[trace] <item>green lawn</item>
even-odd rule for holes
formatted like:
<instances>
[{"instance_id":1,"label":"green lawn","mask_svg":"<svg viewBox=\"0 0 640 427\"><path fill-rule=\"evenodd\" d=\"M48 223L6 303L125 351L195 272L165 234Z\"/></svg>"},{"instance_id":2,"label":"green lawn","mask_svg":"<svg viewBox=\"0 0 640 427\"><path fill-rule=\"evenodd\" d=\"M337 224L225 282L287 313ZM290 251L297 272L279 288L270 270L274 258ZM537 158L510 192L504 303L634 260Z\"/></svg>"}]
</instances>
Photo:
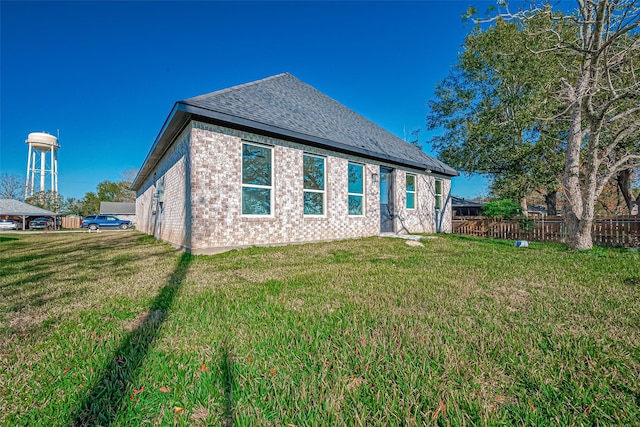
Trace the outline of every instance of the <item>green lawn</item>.
<instances>
[{"instance_id":1,"label":"green lawn","mask_svg":"<svg viewBox=\"0 0 640 427\"><path fill-rule=\"evenodd\" d=\"M377 238L271 248L255 248L208 257L186 255L136 231L68 234L0 234L0 425L201 425L242 426L443 425L640 425L640 256L636 250L597 249L576 253L561 245L531 244L530 249L516 249L511 242L447 236L424 240L424 247L410 247L401 239Z\"/></svg>"}]
</instances>

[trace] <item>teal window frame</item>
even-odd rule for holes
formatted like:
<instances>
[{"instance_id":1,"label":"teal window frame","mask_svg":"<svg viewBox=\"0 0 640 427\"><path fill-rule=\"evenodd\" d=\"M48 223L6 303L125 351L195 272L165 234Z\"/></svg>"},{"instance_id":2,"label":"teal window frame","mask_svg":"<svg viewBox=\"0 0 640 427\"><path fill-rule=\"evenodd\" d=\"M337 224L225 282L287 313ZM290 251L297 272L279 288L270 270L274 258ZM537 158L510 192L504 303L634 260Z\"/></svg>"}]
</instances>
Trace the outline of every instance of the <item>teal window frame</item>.
<instances>
[{"instance_id":1,"label":"teal window frame","mask_svg":"<svg viewBox=\"0 0 640 427\"><path fill-rule=\"evenodd\" d=\"M436 178L434 187L435 205L435 209L440 211L443 207L442 206L442 191L443 181Z\"/></svg>"},{"instance_id":2,"label":"teal window frame","mask_svg":"<svg viewBox=\"0 0 640 427\"><path fill-rule=\"evenodd\" d=\"M416 189L417 177L415 174L411 174L407 173L406 176L405 183L406 197L406 201L405 205L406 209L415 209L416 201ZM411 177L414 183L410 184L409 182Z\"/></svg>"},{"instance_id":3,"label":"teal window frame","mask_svg":"<svg viewBox=\"0 0 640 427\"><path fill-rule=\"evenodd\" d=\"M365 178L365 168L363 164L348 162L348 182L347 180L348 187L348 216L365 216L365 202L364 198ZM358 182L351 182L352 173L356 168L360 168L360 188L357 187ZM359 207L359 211L357 211L353 208L357 206ZM359 204L354 203L359 199Z\"/></svg>"}]
</instances>

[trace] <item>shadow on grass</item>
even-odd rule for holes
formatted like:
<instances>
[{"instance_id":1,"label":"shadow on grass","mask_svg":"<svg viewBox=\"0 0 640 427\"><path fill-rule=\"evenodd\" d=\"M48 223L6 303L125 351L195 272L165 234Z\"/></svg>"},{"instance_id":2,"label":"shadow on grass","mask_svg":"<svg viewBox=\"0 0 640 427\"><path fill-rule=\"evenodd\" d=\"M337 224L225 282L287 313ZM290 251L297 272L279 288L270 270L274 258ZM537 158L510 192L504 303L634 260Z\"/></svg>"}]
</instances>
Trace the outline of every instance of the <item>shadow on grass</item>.
<instances>
[{"instance_id":1,"label":"shadow on grass","mask_svg":"<svg viewBox=\"0 0 640 427\"><path fill-rule=\"evenodd\" d=\"M99 379L73 413L72 418L68 424L72 426L91 426L98 425L105 426L110 425L116 420L136 371L143 363L155 339L162 324L166 319L185 277L191 262L191 254L183 253L179 259L176 267L168 282L161 290L149 308L147 315L133 331L129 334L106 364Z\"/></svg>"},{"instance_id":2,"label":"shadow on grass","mask_svg":"<svg viewBox=\"0 0 640 427\"><path fill-rule=\"evenodd\" d=\"M640 276L636 277L629 277L624 279L623 282L625 285L634 287L636 286L640 287Z\"/></svg>"},{"instance_id":3,"label":"shadow on grass","mask_svg":"<svg viewBox=\"0 0 640 427\"><path fill-rule=\"evenodd\" d=\"M54 320L54 324L61 320L58 314L65 305L90 301L101 282L108 281L126 282L137 270L134 263L142 261L148 266L155 261L164 259L173 250L137 235L132 232L113 232L100 234L51 234L11 235L12 240L0 244L0 310L3 315L23 320L15 321L13 327L5 329L5 333L14 333L32 338L48 334L52 331L33 315L34 310L47 314L48 320Z\"/></svg>"},{"instance_id":4,"label":"shadow on grass","mask_svg":"<svg viewBox=\"0 0 640 427\"><path fill-rule=\"evenodd\" d=\"M232 371L233 357L229 350L229 343L227 339L220 348L221 354L221 370L223 377L223 388L225 395L224 409L223 418L220 424L224 427L234 427L233 416L234 407L233 402L233 375Z\"/></svg>"}]
</instances>

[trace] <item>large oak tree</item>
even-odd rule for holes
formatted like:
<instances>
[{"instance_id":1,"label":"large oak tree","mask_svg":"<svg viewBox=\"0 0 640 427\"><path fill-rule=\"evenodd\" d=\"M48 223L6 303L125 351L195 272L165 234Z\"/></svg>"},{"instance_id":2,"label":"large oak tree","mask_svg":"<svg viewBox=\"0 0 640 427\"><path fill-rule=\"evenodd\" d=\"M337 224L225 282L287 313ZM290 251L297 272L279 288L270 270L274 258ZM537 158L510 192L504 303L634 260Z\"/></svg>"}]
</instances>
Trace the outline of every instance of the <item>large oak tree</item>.
<instances>
[{"instance_id":1,"label":"large oak tree","mask_svg":"<svg viewBox=\"0 0 640 427\"><path fill-rule=\"evenodd\" d=\"M491 36L478 45L465 46L469 51L468 56L483 56L485 51L508 56L513 52L525 59L521 77L508 70L503 71L498 62L487 63L488 76L495 72L499 77L481 82L493 90L509 87L504 83L511 77L516 82L529 84L532 91L523 93L519 101L533 115L525 119L524 134L515 117L508 116L511 108L508 97L493 98L489 96L481 97L480 111L484 108L482 102L494 101L496 106L492 111L505 111L505 122L514 125L513 135L504 139L489 126L478 127L480 135L476 136L463 126L464 141L483 140L490 154L484 154L490 161L496 152L508 160L510 152L519 153L518 148L535 146L539 142L530 140L525 144L517 144L532 131L539 130L541 135L560 142L554 149L562 155L561 187L565 198L563 209L568 231L568 240L571 248L588 249L592 247L591 233L596 203L607 183L640 166L640 37L639 33L640 13L639 0L576 0L576 8L572 13L553 9L547 4L512 14L504 2L500 11L473 34L495 34L503 28L515 29L515 37L508 40L511 45L497 47ZM513 162L507 162L497 170L512 172ZM476 88L462 88L460 100ZM441 146L445 158L449 151L458 149ZM476 110L471 110L471 117L479 117ZM493 142L501 147L496 148L486 141Z\"/></svg>"}]
</instances>

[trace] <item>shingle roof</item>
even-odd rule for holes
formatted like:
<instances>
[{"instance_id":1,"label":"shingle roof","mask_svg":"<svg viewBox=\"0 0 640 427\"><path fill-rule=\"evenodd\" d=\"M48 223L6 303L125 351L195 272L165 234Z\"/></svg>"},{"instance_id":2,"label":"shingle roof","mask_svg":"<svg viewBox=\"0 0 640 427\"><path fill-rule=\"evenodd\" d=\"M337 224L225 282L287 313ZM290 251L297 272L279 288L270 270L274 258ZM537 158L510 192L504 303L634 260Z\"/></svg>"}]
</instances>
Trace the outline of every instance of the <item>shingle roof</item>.
<instances>
[{"instance_id":1,"label":"shingle roof","mask_svg":"<svg viewBox=\"0 0 640 427\"><path fill-rule=\"evenodd\" d=\"M209 120L226 125L235 125L253 132L260 132L285 138L290 138L303 143L419 169L428 170L448 176L458 176L457 171L440 161L430 156L417 147L406 142L295 77L287 73L270 77L177 102L159 135L134 183L134 189L154 166L149 164L159 160L163 146L171 136L175 136L191 115L200 120Z\"/></svg>"},{"instance_id":2,"label":"shingle roof","mask_svg":"<svg viewBox=\"0 0 640 427\"><path fill-rule=\"evenodd\" d=\"M123 214L136 214L136 204L129 202L100 202L100 214L110 214L114 215Z\"/></svg>"},{"instance_id":3,"label":"shingle roof","mask_svg":"<svg viewBox=\"0 0 640 427\"><path fill-rule=\"evenodd\" d=\"M424 168L449 175L457 175L456 171L425 153L417 147L407 143L384 129L288 73L284 73L275 76L196 97L181 101L186 104L287 130L322 139L352 148L357 152L363 149L378 155L383 159L396 159L424 163Z\"/></svg>"},{"instance_id":4,"label":"shingle roof","mask_svg":"<svg viewBox=\"0 0 640 427\"><path fill-rule=\"evenodd\" d=\"M452 206L456 206L477 207L482 207L484 206L484 202L478 200L461 198L456 196L452 196L451 201L452 199Z\"/></svg>"},{"instance_id":5,"label":"shingle roof","mask_svg":"<svg viewBox=\"0 0 640 427\"><path fill-rule=\"evenodd\" d=\"M51 216L57 215L55 213L14 199L0 199L0 215L21 216L36 216L40 215Z\"/></svg>"}]
</instances>

